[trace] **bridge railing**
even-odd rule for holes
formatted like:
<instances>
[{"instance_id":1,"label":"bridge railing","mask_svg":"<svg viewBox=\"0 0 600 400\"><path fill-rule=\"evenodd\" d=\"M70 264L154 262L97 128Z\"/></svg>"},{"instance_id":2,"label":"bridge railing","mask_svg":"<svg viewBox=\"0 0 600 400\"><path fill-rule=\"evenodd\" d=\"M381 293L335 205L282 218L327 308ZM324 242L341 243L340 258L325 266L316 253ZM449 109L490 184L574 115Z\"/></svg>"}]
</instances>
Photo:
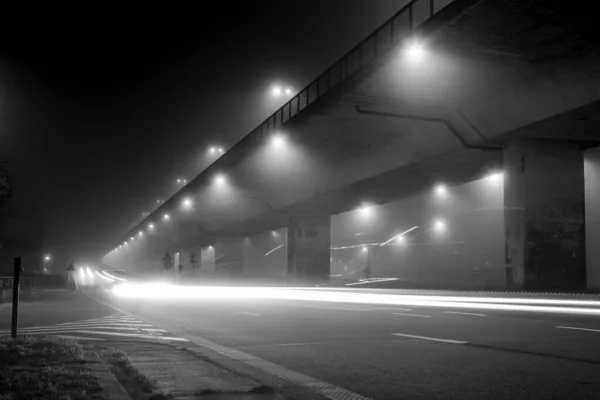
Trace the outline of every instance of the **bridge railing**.
<instances>
[{"instance_id":1,"label":"bridge railing","mask_svg":"<svg viewBox=\"0 0 600 400\"><path fill-rule=\"evenodd\" d=\"M263 135L280 127L334 88L355 74L372 61L395 45L409 33L428 20L455 0L412 0L382 25L319 76L311 82L291 99L237 143L228 153L240 153L244 151L244 146L255 141L262 142ZM204 171L208 173L228 164L227 158L236 158L236 154L231 154L232 157L222 157ZM170 203L176 194L156 209L151 214ZM144 217L130 232L138 228L145 219ZM200 180L202 173L192 181ZM186 190L185 186L180 190Z\"/></svg>"},{"instance_id":2,"label":"bridge railing","mask_svg":"<svg viewBox=\"0 0 600 400\"><path fill-rule=\"evenodd\" d=\"M339 84L355 74L374 59L391 48L407 34L432 17L455 0L412 0L404 7L365 39L354 47L344 56L315 79L244 138L242 142L254 134L268 132L280 127L300 112Z\"/></svg>"}]
</instances>

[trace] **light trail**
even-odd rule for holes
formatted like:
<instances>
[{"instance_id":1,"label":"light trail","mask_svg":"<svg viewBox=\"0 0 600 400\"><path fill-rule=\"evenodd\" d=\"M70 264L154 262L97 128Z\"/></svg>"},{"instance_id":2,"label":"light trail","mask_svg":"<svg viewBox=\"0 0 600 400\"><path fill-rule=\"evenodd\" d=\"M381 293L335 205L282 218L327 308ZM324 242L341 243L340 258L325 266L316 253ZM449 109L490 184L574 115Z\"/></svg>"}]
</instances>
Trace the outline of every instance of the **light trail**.
<instances>
[{"instance_id":1,"label":"light trail","mask_svg":"<svg viewBox=\"0 0 600 400\"><path fill-rule=\"evenodd\" d=\"M385 242L384 242L379 245L383 246L387 245L397 239L397 238L402 236L418 228L420 226L415 226L399 234L394 236Z\"/></svg>"},{"instance_id":2,"label":"light trail","mask_svg":"<svg viewBox=\"0 0 600 400\"><path fill-rule=\"evenodd\" d=\"M600 301L555 300L533 299L506 299L429 296L416 296L370 293L334 291L300 288L244 287L179 286L164 283L144 284L133 284L127 283L113 288L112 293L119 298L153 300L151 301L206 299L223 300L266 300L287 300L367 304L454 308L468 310L488 310L589 315L600 316Z\"/></svg>"},{"instance_id":3,"label":"light trail","mask_svg":"<svg viewBox=\"0 0 600 400\"><path fill-rule=\"evenodd\" d=\"M122 278L112 275L105 271L103 271L101 272L110 278L111 278L115 280L122 281L127 281L127 279Z\"/></svg>"},{"instance_id":4,"label":"light trail","mask_svg":"<svg viewBox=\"0 0 600 400\"><path fill-rule=\"evenodd\" d=\"M279 249L283 247L285 245L281 244L283 245L280 245L271 250L264 255L264 257L266 257L274 252Z\"/></svg>"},{"instance_id":5,"label":"light trail","mask_svg":"<svg viewBox=\"0 0 600 400\"><path fill-rule=\"evenodd\" d=\"M95 274L100 277L110 282L114 282L114 279L111 278L103 275L98 272L99 271L94 271Z\"/></svg>"},{"instance_id":6,"label":"light trail","mask_svg":"<svg viewBox=\"0 0 600 400\"><path fill-rule=\"evenodd\" d=\"M370 279L366 279L358 282L345 284L347 285L345 286L352 286L365 284L377 282L382 282L399 280L399 278L372 278Z\"/></svg>"}]
</instances>

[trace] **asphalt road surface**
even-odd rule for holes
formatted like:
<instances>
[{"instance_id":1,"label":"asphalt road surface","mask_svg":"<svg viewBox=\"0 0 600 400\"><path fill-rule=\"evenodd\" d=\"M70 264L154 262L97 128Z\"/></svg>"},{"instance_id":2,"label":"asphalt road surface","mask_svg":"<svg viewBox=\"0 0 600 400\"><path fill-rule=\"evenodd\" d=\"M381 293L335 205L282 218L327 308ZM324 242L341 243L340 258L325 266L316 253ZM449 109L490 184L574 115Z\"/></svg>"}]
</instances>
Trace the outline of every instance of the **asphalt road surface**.
<instances>
[{"instance_id":1,"label":"asphalt road surface","mask_svg":"<svg viewBox=\"0 0 600 400\"><path fill-rule=\"evenodd\" d=\"M161 301L158 295L151 299L112 299L118 306L192 341L207 340L275 364L372 399L600 399L600 316L586 316L558 313L537 313L535 306L529 311L505 311L438 306L392 306L292 300L248 300L173 299Z\"/></svg>"},{"instance_id":2,"label":"asphalt road surface","mask_svg":"<svg viewBox=\"0 0 600 400\"><path fill-rule=\"evenodd\" d=\"M257 367L297 381L313 378L318 381L313 386L322 393L330 392L330 398L421 399L600 399L600 316L536 312L535 306L529 311L492 310L483 308L474 310L453 306L409 306L290 300L222 299L162 299L158 293L150 299L127 299L104 296L104 300L132 314L140 324L168 331L168 336L184 338L201 345L211 343L231 350L237 357ZM36 306L24 308L21 327L52 323L107 317L116 311L89 299L74 301L67 296L46 298L47 305L35 312ZM0 309L0 328L6 328L10 306ZM340 394L326 384L349 391Z\"/></svg>"}]
</instances>

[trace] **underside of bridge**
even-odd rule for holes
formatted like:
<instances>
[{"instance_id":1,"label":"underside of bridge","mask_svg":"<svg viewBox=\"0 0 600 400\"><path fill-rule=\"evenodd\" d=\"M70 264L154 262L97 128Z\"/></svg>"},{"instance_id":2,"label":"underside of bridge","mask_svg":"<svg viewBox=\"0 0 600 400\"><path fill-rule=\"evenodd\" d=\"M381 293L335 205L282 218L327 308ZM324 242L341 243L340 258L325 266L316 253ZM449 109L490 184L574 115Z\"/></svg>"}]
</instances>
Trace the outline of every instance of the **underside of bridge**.
<instances>
[{"instance_id":1,"label":"underside of bridge","mask_svg":"<svg viewBox=\"0 0 600 400\"><path fill-rule=\"evenodd\" d=\"M600 57L593 22L586 14L560 1L482 1L453 1L308 106L292 115L277 129L254 133L152 214L143 223L120 241L121 248L109 254L103 262L130 271L159 273L163 254L180 252L186 272L190 271L189 253L197 253L199 273L225 270L230 275L272 277L283 280L324 282L331 276L354 277L366 270L377 276L416 285L600 289L600 255L589 246L600 229L600 211L594 199L600 185L600 157L595 149L600 139Z\"/></svg>"}]
</instances>

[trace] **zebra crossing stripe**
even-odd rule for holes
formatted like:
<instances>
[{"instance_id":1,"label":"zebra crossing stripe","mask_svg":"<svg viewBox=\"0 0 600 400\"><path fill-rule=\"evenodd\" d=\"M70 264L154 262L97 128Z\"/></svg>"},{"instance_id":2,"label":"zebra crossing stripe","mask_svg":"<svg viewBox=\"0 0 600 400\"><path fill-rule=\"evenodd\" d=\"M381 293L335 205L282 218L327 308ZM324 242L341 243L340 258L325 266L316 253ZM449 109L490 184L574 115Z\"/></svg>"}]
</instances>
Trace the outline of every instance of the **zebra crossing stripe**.
<instances>
[{"instance_id":1,"label":"zebra crossing stripe","mask_svg":"<svg viewBox=\"0 0 600 400\"><path fill-rule=\"evenodd\" d=\"M76 330L72 333L84 333L105 336L103 335L112 336L117 336L130 337L150 339L154 339L172 341L188 341L187 339L176 337L172 337L158 336L139 334L126 333L106 332L100 332L88 330Z\"/></svg>"},{"instance_id":2,"label":"zebra crossing stripe","mask_svg":"<svg viewBox=\"0 0 600 400\"><path fill-rule=\"evenodd\" d=\"M26 335L50 335L78 340L109 340L101 338L75 335L73 334L80 334L98 336L115 336L127 338L135 338L170 341L178 341L183 342L188 340L179 337L163 336L162 335L169 332L163 329L158 329L136 318L124 316L113 316L100 319L90 319L44 326L20 328L19 332ZM10 331L9 329L0 330L0 336L7 335Z\"/></svg>"},{"instance_id":3,"label":"zebra crossing stripe","mask_svg":"<svg viewBox=\"0 0 600 400\"><path fill-rule=\"evenodd\" d=\"M78 336L61 335L57 335L55 336L60 337L66 339L77 340L81 341L85 340L92 341L105 341L105 339L98 338L94 338Z\"/></svg>"},{"instance_id":4,"label":"zebra crossing stripe","mask_svg":"<svg viewBox=\"0 0 600 400\"><path fill-rule=\"evenodd\" d=\"M125 327L96 327L92 326L82 325L83 326L71 327L41 327L27 328L19 329L19 332L25 333L32 332L64 332L82 329L86 328L101 329L111 330L126 331L138 331L144 330L143 328ZM5 333L9 333L9 330L0 331L0 334Z\"/></svg>"}]
</instances>

